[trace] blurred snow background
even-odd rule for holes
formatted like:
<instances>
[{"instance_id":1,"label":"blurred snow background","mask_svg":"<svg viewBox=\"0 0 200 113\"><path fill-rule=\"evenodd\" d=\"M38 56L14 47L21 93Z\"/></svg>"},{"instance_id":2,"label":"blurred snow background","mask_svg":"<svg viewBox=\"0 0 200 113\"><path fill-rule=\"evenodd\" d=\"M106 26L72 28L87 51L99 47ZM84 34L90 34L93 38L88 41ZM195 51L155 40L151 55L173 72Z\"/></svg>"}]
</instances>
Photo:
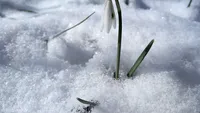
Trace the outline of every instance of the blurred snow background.
<instances>
[{"instance_id":1,"label":"blurred snow background","mask_svg":"<svg viewBox=\"0 0 200 113\"><path fill-rule=\"evenodd\" d=\"M117 29L112 29L109 35L100 31L101 27L101 16L103 13L103 7L104 0L17 0L0 0L0 85L0 113L76 113L76 109L81 109L83 105L76 100L76 96L88 100L98 100L101 104L91 111L94 113L200 113L200 24L200 0L193 0L191 7L187 8L189 0L130 0L130 5L126 6L123 0L120 1L123 12L123 38L120 76L122 77L120 81L113 80L113 73L115 65L115 61L117 37ZM125 75L129 69L151 39L155 39L155 43L147 56L137 71L137 76L133 79L127 79ZM48 39L64 29L74 25L92 13L94 10L96 12L91 18L81 25L46 44L44 40ZM38 13L29 13L18 10L33 10Z\"/></svg>"}]
</instances>

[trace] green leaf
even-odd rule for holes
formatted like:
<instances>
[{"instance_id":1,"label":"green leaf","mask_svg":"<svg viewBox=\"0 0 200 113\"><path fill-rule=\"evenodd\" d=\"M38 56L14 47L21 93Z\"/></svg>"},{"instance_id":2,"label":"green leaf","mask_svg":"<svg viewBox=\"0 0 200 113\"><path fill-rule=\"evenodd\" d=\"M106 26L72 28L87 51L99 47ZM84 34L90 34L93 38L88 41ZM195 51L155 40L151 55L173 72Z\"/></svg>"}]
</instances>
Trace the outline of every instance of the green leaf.
<instances>
[{"instance_id":1,"label":"green leaf","mask_svg":"<svg viewBox=\"0 0 200 113\"><path fill-rule=\"evenodd\" d=\"M78 101L84 104L86 104L94 106L98 105L98 103L93 102L84 100L80 98L77 98Z\"/></svg>"},{"instance_id":2,"label":"green leaf","mask_svg":"<svg viewBox=\"0 0 200 113\"><path fill-rule=\"evenodd\" d=\"M189 8L191 6L192 0L190 0L190 1L187 7Z\"/></svg>"},{"instance_id":3,"label":"green leaf","mask_svg":"<svg viewBox=\"0 0 200 113\"><path fill-rule=\"evenodd\" d=\"M57 37L70 30L78 26L84 22L92 16L95 12L92 13L83 20L75 25L71 27L66 29L52 37L52 39L56 38Z\"/></svg>"},{"instance_id":4,"label":"green leaf","mask_svg":"<svg viewBox=\"0 0 200 113\"><path fill-rule=\"evenodd\" d=\"M138 58L137 60L130 70L127 74L128 77L132 77L133 75L133 74L139 66L149 51L152 46L154 42L154 38L147 46Z\"/></svg>"}]
</instances>

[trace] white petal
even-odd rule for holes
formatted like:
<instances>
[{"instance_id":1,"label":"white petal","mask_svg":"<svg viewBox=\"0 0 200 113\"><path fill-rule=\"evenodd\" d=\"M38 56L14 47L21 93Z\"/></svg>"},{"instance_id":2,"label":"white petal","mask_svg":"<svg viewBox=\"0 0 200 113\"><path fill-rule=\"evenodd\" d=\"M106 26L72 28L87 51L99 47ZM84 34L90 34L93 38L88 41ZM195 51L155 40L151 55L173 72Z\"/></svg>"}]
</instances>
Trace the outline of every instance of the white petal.
<instances>
[{"instance_id":1,"label":"white petal","mask_svg":"<svg viewBox=\"0 0 200 113\"><path fill-rule=\"evenodd\" d=\"M116 28L116 16L114 10L113 4L111 0L112 5L111 9L112 15L111 13L112 19L112 23L114 28Z\"/></svg>"},{"instance_id":2,"label":"white petal","mask_svg":"<svg viewBox=\"0 0 200 113\"><path fill-rule=\"evenodd\" d=\"M101 31L104 29L106 29L106 32L109 33L112 26L115 28L116 28L116 19L113 5L112 0L106 0L105 3L104 10L104 14L102 20L102 26Z\"/></svg>"},{"instance_id":3,"label":"white petal","mask_svg":"<svg viewBox=\"0 0 200 113\"><path fill-rule=\"evenodd\" d=\"M103 15L101 19L101 30L102 32L105 26L105 20L106 10L105 12L108 0L105 0L104 7Z\"/></svg>"}]
</instances>

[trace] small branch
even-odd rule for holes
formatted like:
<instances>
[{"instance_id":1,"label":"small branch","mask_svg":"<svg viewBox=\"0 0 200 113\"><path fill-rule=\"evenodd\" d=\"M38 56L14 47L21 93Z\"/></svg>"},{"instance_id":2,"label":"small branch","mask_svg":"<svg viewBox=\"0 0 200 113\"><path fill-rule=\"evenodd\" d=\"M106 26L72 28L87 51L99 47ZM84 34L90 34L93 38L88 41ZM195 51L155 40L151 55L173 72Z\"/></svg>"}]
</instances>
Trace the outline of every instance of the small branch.
<instances>
[{"instance_id":1,"label":"small branch","mask_svg":"<svg viewBox=\"0 0 200 113\"><path fill-rule=\"evenodd\" d=\"M114 75L114 78L118 79L119 78L119 74L120 62L121 51L121 47L122 33L122 14L120 5L118 0L115 0L115 2L117 7L119 22L118 36L118 40L117 55L117 60L116 67L116 71Z\"/></svg>"},{"instance_id":2,"label":"small branch","mask_svg":"<svg viewBox=\"0 0 200 113\"><path fill-rule=\"evenodd\" d=\"M83 20L75 25L71 27L66 29L52 37L52 39L56 38L57 37L70 30L76 27L81 24L93 15L95 12L94 12L91 14Z\"/></svg>"}]
</instances>

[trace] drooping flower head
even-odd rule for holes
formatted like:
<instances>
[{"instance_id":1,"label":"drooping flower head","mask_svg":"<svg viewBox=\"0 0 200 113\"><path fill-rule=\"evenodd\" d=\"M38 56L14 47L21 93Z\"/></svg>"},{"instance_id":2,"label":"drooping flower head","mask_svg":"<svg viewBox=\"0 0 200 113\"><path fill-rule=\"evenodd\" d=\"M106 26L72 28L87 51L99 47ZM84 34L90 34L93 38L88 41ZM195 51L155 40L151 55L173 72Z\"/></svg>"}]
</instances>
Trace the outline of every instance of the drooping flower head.
<instances>
[{"instance_id":1,"label":"drooping flower head","mask_svg":"<svg viewBox=\"0 0 200 113\"><path fill-rule=\"evenodd\" d=\"M102 20L103 22L101 23L103 23L102 27L102 31L104 29L106 29L106 32L109 33L112 26L112 24L115 29L116 27L116 19L114 9L112 0L105 0L104 13Z\"/></svg>"}]
</instances>

